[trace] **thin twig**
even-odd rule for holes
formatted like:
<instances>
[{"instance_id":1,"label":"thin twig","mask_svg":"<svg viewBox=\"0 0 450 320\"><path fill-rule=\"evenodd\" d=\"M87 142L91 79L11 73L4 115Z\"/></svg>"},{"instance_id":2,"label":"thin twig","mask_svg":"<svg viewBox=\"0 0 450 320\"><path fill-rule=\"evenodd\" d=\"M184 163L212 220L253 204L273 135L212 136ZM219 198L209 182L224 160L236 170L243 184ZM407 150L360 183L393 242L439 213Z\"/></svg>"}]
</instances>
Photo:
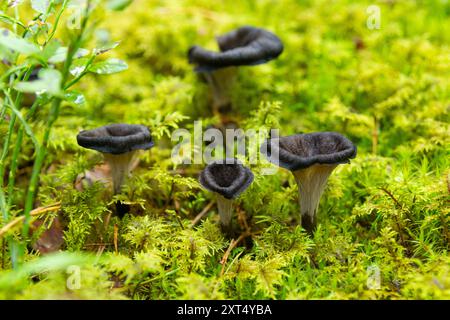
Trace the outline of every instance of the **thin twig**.
<instances>
[{"instance_id":1,"label":"thin twig","mask_svg":"<svg viewBox=\"0 0 450 320\"><path fill-rule=\"evenodd\" d=\"M450 243L450 238L447 225L446 220L442 212L439 212L439 217L442 224L444 235L444 237L446 241L446 243Z\"/></svg>"},{"instance_id":2,"label":"thin twig","mask_svg":"<svg viewBox=\"0 0 450 320\"><path fill-rule=\"evenodd\" d=\"M395 203L396 204L398 209L403 209L403 206L395 197L389 190L383 187L381 187L380 190L384 191Z\"/></svg>"},{"instance_id":3,"label":"thin twig","mask_svg":"<svg viewBox=\"0 0 450 320\"><path fill-rule=\"evenodd\" d=\"M245 212L241 210L238 209L237 211L238 215L238 220L241 224L241 226L243 226L245 231L250 233L251 231L249 226L247 222L247 218Z\"/></svg>"},{"instance_id":4,"label":"thin twig","mask_svg":"<svg viewBox=\"0 0 450 320\"><path fill-rule=\"evenodd\" d=\"M225 268L226 263L231 252L243 239L251 235L252 234L248 232L244 232L239 236L237 240L232 239L229 246L220 262L221 265L222 263L222 268L220 274L221 277L224 274Z\"/></svg>"},{"instance_id":5,"label":"thin twig","mask_svg":"<svg viewBox=\"0 0 450 320\"><path fill-rule=\"evenodd\" d=\"M381 190L387 194L394 202L396 206L396 208L403 211L406 215L407 219L408 219L411 221L413 221L410 210L404 208L403 204L401 204L399 200L394 196L392 192L390 192L387 188L381 187L380 190Z\"/></svg>"},{"instance_id":6,"label":"thin twig","mask_svg":"<svg viewBox=\"0 0 450 320\"><path fill-rule=\"evenodd\" d=\"M108 228L111 216L111 211L106 217L103 227L103 233L106 233ZM100 256L103 252L106 247L106 244L104 244L100 243L97 252L97 256ZM100 237L100 241L103 242L103 234L101 234Z\"/></svg>"},{"instance_id":7,"label":"thin twig","mask_svg":"<svg viewBox=\"0 0 450 320\"><path fill-rule=\"evenodd\" d=\"M100 257L101 256L103 252L106 247L105 245L100 245L102 246L98 246L97 253L96 252L96 257Z\"/></svg>"},{"instance_id":8,"label":"thin twig","mask_svg":"<svg viewBox=\"0 0 450 320\"><path fill-rule=\"evenodd\" d=\"M116 223L114 226L114 243L115 253L118 254L118 227Z\"/></svg>"},{"instance_id":9,"label":"thin twig","mask_svg":"<svg viewBox=\"0 0 450 320\"><path fill-rule=\"evenodd\" d=\"M410 215L408 210L404 208L404 207L394 195L387 188L381 187L380 189L388 195L394 202L397 209L405 213L406 216L408 220L412 221L412 217ZM401 227L399 219L397 215L394 215L394 217L395 223L398 229L398 233L400 238L401 245L405 248L408 255L410 251L408 246L404 237L403 230L409 231L407 230L409 229Z\"/></svg>"},{"instance_id":10,"label":"thin twig","mask_svg":"<svg viewBox=\"0 0 450 320\"><path fill-rule=\"evenodd\" d=\"M30 216L37 216L50 212L56 211L60 209L61 208L61 204L62 203L59 202L55 203L55 204L43 207L37 208L33 210L30 212ZM20 216L11 221L0 229L0 237L1 237L8 232L8 231L16 226L21 223L25 218L24 214Z\"/></svg>"},{"instance_id":11,"label":"thin twig","mask_svg":"<svg viewBox=\"0 0 450 320\"><path fill-rule=\"evenodd\" d=\"M221 276L225 275L230 269L233 265L239 258L244 252L244 250L243 250L237 254L230 263L224 273L221 274Z\"/></svg>"},{"instance_id":12,"label":"thin twig","mask_svg":"<svg viewBox=\"0 0 450 320\"><path fill-rule=\"evenodd\" d=\"M211 200L197 216L192 220L191 225L194 226L202 219L204 215L209 212L210 208L211 209L215 202L215 200Z\"/></svg>"},{"instance_id":13,"label":"thin twig","mask_svg":"<svg viewBox=\"0 0 450 320\"><path fill-rule=\"evenodd\" d=\"M112 243L89 243L84 245L86 246L84 247L97 246L111 246L114 244Z\"/></svg>"},{"instance_id":14,"label":"thin twig","mask_svg":"<svg viewBox=\"0 0 450 320\"><path fill-rule=\"evenodd\" d=\"M176 199L174 199L174 207L176 212L179 212L180 210L180 202Z\"/></svg>"},{"instance_id":15,"label":"thin twig","mask_svg":"<svg viewBox=\"0 0 450 320\"><path fill-rule=\"evenodd\" d=\"M379 123L377 117L373 116L374 121L372 135L372 152L375 156L377 153L378 147L379 133L378 135L379 127Z\"/></svg>"},{"instance_id":16,"label":"thin twig","mask_svg":"<svg viewBox=\"0 0 450 320\"><path fill-rule=\"evenodd\" d=\"M168 207L173 194L175 186L174 188L174 186L175 184L173 180L170 188L169 194L166 200L163 210L163 213Z\"/></svg>"}]
</instances>

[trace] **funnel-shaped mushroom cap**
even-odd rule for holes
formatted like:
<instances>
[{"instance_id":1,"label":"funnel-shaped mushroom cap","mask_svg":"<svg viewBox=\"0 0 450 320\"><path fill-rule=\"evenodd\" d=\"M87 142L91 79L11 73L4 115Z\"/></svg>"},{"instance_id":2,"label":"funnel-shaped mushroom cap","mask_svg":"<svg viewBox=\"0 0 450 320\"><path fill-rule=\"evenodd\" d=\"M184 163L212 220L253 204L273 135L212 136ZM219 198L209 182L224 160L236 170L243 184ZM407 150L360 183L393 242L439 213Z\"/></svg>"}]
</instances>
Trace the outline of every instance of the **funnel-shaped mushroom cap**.
<instances>
[{"instance_id":1,"label":"funnel-shaped mushroom cap","mask_svg":"<svg viewBox=\"0 0 450 320\"><path fill-rule=\"evenodd\" d=\"M249 168L243 166L237 159L233 159L233 162L229 160L216 161L206 166L204 170L200 174L199 181L207 190L218 193L228 199L233 199L239 196L244 191L245 191L252 182L254 177L253 174Z\"/></svg>"},{"instance_id":2,"label":"funnel-shaped mushroom cap","mask_svg":"<svg viewBox=\"0 0 450 320\"><path fill-rule=\"evenodd\" d=\"M91 130L85 130L80 132L77 136L77 141L79 145L85 148L93 149L103 153L121 154L140 149L148 149L154 146L154 145L150 131L146 126L141 125L119 124L111 124Z\"/></svg>"},{"instance_id":3,"label":"funnel-shaped mushroom cap","mask_svg":"<svg viewBox=\"0 0 450 320\"><path fill-rule=\"evenodd\" d=\"M315 132L317 133L299 134L267 140L261 147L261 152L264 152L269 161L282 167L293 171L309 167L315 164L336 164L347 163L356 156L356 147L352 142L340 134L335 132Z\"/></svg>"},{"instance_id":4,"label":"funnel-shaped mushroom cap","mask_svg":"<svg viewBox=\"0 0 450 320\"><path fill-rule=\"evenodd\" d=\"M276 58L283 52L283 45L280 39L274 34L266 30L249 26L244 26L218 37L217 40L221 52L217 52L206 50L198 46L191 47L188 52L189 62L198 65L197 71L207 71L231 66L248 65L254 65L261 64Z\"/></svg>"}]
</instances>

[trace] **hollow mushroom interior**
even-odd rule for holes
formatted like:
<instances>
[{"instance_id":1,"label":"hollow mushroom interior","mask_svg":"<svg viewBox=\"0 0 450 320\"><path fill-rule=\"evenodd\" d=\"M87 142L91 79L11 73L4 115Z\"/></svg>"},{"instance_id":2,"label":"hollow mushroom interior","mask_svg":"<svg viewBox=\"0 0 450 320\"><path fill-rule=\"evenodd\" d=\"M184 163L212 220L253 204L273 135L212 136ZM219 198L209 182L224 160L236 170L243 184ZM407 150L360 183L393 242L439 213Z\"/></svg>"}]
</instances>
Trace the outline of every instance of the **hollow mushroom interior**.
<instances>
[{"instance_id":1,"label":"hollow mushroom interior","mask_svg":"<svg viewBox=\"0 0 450 320\"><path fill-rule=\"evenodd\" d=\"M210 171L215 179L216 183L221 187L228 187L232 185L235 180L239 177L240 172L235 164L225 164L221 165L217 165L211 166L211 167Z\"/></svg>"},{"instance_id":2,"label":"hollow mushroom interior","mask_svg":"<svg viewBox=\"0 0 450 320\"><path fill-rule=\"evenodd\" d=\"M210 167L210 171L216 182L218 186L225 188L229 187L238 179L240 172L238 169L236 164L225 164L221 165L214 165ZM216 192L217 203L221 224L228 232L230 227L232 216L232 207L233 199L229 199L225 197L220 193Z\"/></svg>"},{"instance_id":3,"label":"hollow mushroom interior","mask_svg":"<svg viewBox=\"0 0 450 320\"><path fill-rule=\"evenodd\" d=\"M225 163L219 162L214 162L210 164L204 169L200 175L200 183L208 190L215 193L217 201L218 210L220 218L221 224L225 232L229 233L231 229L232 208L233 200L248 187L253 180L253 175L250 170L239 163L235 158L231 163L225 159Z\"/></svg>"},{"instance_id":4,"label":"hollow mushroom interior","mask_svg":"<svg viewBox=\"0 0 450 320\"><path fill-rule=\"evenodd\" d=\"M342 151L348 148L348 145L346 144L340 139L334 136L318 135L313 136L311 135L306 135L302 138L295 138L295 136L287 137L279 139L279 148L288 152L298 157L307 158L314 156L321 155L329 155L337 153Z\"/></svg>"}]
</instances>

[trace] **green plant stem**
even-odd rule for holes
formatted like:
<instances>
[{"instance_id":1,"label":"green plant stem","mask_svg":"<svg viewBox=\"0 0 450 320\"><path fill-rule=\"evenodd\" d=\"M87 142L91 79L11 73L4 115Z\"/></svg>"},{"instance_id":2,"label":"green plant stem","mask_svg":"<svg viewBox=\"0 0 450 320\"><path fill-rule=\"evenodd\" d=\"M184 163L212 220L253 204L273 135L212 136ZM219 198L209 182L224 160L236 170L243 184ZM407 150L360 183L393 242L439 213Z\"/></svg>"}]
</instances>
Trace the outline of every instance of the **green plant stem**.
<instances>
[{"instance_id":1,"label":"green plant stem","mask_svg":"<svg viewBox=\"0 0 450 320\"><path fill-rule=\"evenodd\" d=\"M3 13L0 13L0 16L1 18L6 20L23 28L23 29L27 29L27 26L25 25L20 21L7 15Z\"/></svg>"},{"instance_id":2,"label":"green plant stem","mask_svg":"<svg viewBox=\"0 0 450 320\"><path fill-rule=\"evenodd\" d=\"M9 218L8 209L6 205L5 197L3 189L5 169L5 165L6 159L8 153L12 135L15 123L16 117L15 113L11 111L11 116L7 135L3 145L3 149L2 154L0 158L0 198L1 196L0 203L0 208L2 212L3 221L7 222ZM6 107L6 101L5 103L5 109ZM12 103L12 101L9 102Z\"/></svg>"},{"instance_id":3,"label":"green plant stem","mask_svg":"<svg viewBox=\"0 0 450 320\"><path fill-rule=\"evenodd\" d=\"M26 198L24 211L25 219L23 226L22 234L25 238L28 234L29 229L30 213L32 209L35 196L39 179L39 175L43 164L45 159L46 151L48 142L52 127L58 116L61 102L61 99L58 98L53 101L48 120L46 130L45 130L41 146L37 154L33 167L32 174L30 179L29 186Z\"/></svg>"},{"instance_id":4,"label":"green plant stem","mask_svg":"<svg viewBox=\"0 0 450 320\"><path fill-rule=\"evenodd\" d=\"M19 93L16 98L16 102L14 102L9 93L5 91L5 96L9 102L9 106L12 110L12 114L14 117L19 119L22 125L19 129L19 134L21 131L23 136L23 129L30 135L37 150L39 150L39 146L30 128L26 122L21 115L19 110L15 107L16 103L20 103L21 99L21 95ZM8 200L6 203L3 187L4 162L3 161L1 169L3 173L2 178L0 190L0 206L5 223L9 221L9 209L12 203L13 195L13 186L14 182L11 182L11 176L10 174L8 185ZM7 240L11 257L12 265L15 269L18 265L18 257L20 257L21 248L19 244L12 239L11 237L7 236ZM19 146L22 145L17 143L19 141L16 141L13 158L11 162L11 168L16 167L15 163L17 162ZM8 132L9 135L13 135L14 123ZM34 112L37 104L32 106L33 107L29 110ZM8 140L10 141L11 137L9 136ZM16 169L12 169L14 173ZM28 73L27 77L30 75Z\"/></svg>"},{"instance_id":5,"label":"green plant stem","mask_svg":"<svg viewBox=\"0 0 450 320\"><path fill-rule=\"evenodd\" d=\"M3 104L2 108L0 112L0 124L4 121L4 117L6 112L6 108L7 110L6 104Z\"/></svg>"},{"instance_id":6,"label":"green plant stem","mask_svg":"<svg viewBox=\"0 0 450 320\"><path fill-rule=\"evenodd\" d=\"M53 28L48 38L47 39L45 44L49 43L55 34L62 14L66 9L69 0L64 0L60 10L56 16Z\"/></svg>"},{"instance_id":7,"label":"green plant stem","mask_svg":"<svg viewBox=\"0 0 450 320\"><path fill-rule=\"evenodd\" d=\"M67 83L68 84L64 86L64 90L66 90L68 89L75 84L84 76L89 72L88 70L90 66L94 60L96 56L97 55L93 54L88 61L85 66L85 70L82 72L76 77Z\"/></svg>"},{"instance_id":8,"label":"green plant stem","mask_svg":"<svg viewBox=\"0 0 450 320\"><path fill-rule=\"evenodd\" d=\"M6 209L6 205L5 196L2 188L0 188L0 208L2 212L2 217L5 222L5 218L8 218L8 213Z\"/></svg>"},{"instance_id":9,"label":"green plant stem","mask_svg":"<svg viewBox=\"0 0 450 320\"><path fill-rule=\"evenodd\" d=\"M22 66L17 66L9 69L3 74L0 77L0 81L2 81L7 78L11 76L13 74L23 69L25 69L28 67L25 65L20 65Z\"/></svg>"},{"instance_id":10,"label":"green plant stem","mask_svg":"<svg viewBox=\"0 0 450 320\"><path fill-rule=\"evenodd\" d=\"M21 145L23 137L23 129L19 127L19 130L17 134L17 139L12 158L10 167L10 171L8 179L8 196L7 207L10 208L13 202L13 198L14 198L13 194L15 181L15 177L18 165L18 159L21 147Z\"/></svg>"},{"instance_id":11,"label":"green plant stem","mask_svg":"<svg viewBox=\"0 0 450 320\"><path fill-rule=\"evenodd\" d=\"M8 196L7 207L10 208L13 202L13 194L16 174L18 166L18 160L20 153L22 145L24 129L20 127L17 134L15 147L14 149L10 168L8 184ZM36 99L30 109L27 115L27 120L31 118L37 108L38 104L38 100Z\"/></svg>"},{"instance_id":12,"label":"green plant stem","mask_svg":"<svg viewBox=\"0 0 450 320\"><path fill-rule=\"evenodd\" d=\"M13 198L14 198L13 194L15 181L15 177L18 165L18 159L21 147L21 145L23 137L23 130L24 129L20 128L17 134L17 139L12 158L10 168L8 180L8 196L7 207L10 208L13 202Z\"/></svg>"},{"instance_id":13,"label":"green plant stem","mask_svg":"<svg viewBox=\"0 0 450 320\"><path fill-rule=\"evenodd\" d=\"M52 104L41 146L35 160L33 167L25 202L24 215L25 217L22 230L22 237L27 238L29 230L30 217L30 213L32 209L39 181L39 176L46 156L47 146L52 127L57 118L58 118L60 106L62 101L61 98L57 97ZM80 47L89 15L90 0L88 1L84 17L81 25L81 29L74 42L72 42L68 49L67 56L63 69L62 76L61 87L64 88L69 75L69 71L75 54Z\"/></svg>"},{"instance_id":14,"label":"green plant stem","mask_svg":"<svg viewBox=\"0 0 450 320\"><path fill-rule=\"evenodd\" d=\"M0 180L1 178L0 185L0 189L4 188L3 187L3 183L5 170L5 163L8 152L12 134L15 122L16 117L14 113L12 113L9 125L7 134L3 144L3 148L2 153L0 159ZM7 216L4 215L3 218L7 220ZM3 212L4 208L2 208Z\"/></svg>"},{"instance_id":15,"label":"green plant stem","mask_svg":"<svg viewBox=\"0 0 450 320\"><path fill-rule=\"evenodd\" d=\"M18 93L16 97L16 101L14 103L8 92L4 91L6 98L8 99L12 109L10 121L6 138L4 142L2 154L0 158L0 189L2 189L4 180L5 166L6 157L8 153L12 135L14 128L16 119L16 115L13 111L17 105L21 103L22 93ZM24 80L27 81L33 69L32 65L25 73ZM7 212L6 208L1 208L4 215L7 219ZM5 112L7 104L6 100L4 104L4 110L1 112Z\"/></svg>"},{"instance_id":16,"label":"green plant stem","mask_svg":"<svg viewBox=\"0 0 450 320\"><path fill-rule=\"evenodd\" d=\"M22 93L18 92L15 103L8 92L4 91L5 95L9 102L11 109L11 117L7 137L4 142L4 146L0 161L0 208L4 222L8 222L9 218L9 207L11 194L8 193L8 201L7 203L3 189L6 156L7 156L12 135L14 129L15 121L17 116L15 111L18 110L14 107L20 104L22 99ZM10 251L11 261L13 268L17 268L17 251L14 246L15 244L13 239L9 236L6 239ZM28 80L34 67L35 66L30 66L26 72L25 70L24 77L25 81ZM3 117L6 111L7 105L6 101L5 101L1 116L1 120L3 120ZM13 80L13 74L9 74L10 78L10 84ZM21 77L22 73L18 76ZM20 68L16 70L23 69Z\"/></svg>"},{"instance_id":17,"label":"green plant stem","mask_svg":"<svg viewBox=\"0 0 450 320\"><path fill-rule=\"evenodd\" d=\"M12 203L13 197L13 191L15 180L15 174L17 169L18 157L20 153L23 137L23 129L21 126L18 130L16 142L11 162L10 172L8 182L8 200L5 208L1 207L4 215L8 219L8 210ZM22 99L23 94L19 91L13 106L11 97L9 97L11 107L13 111L11 117L7 140L5 142L7 148L4 148L2 158L6 157L9 146L12 133L17 115L14 111L17 109L18 110L17 106L20 106ZM23 78L23 81L27 81L35 67L33 65L28 68ZM3 179L5 167L4 165L4 161L0 161L0 176L2 177L1 188L3 185ZM37 101L35 101L29 111L27 117L31 116L34 112L37 106ZM67 0L65 0L63 4L63 8L60 12L58 16L58 20L64 8L67 3ZM21 66L13 69L14 72L25 68ZM24 35L28 32L26 29ZM1 112L5 112L6 108ZM50 8L53 4L50 5L48 11ZM10 72L7 73L11 74Z\"/></svg>"}]
</instances>

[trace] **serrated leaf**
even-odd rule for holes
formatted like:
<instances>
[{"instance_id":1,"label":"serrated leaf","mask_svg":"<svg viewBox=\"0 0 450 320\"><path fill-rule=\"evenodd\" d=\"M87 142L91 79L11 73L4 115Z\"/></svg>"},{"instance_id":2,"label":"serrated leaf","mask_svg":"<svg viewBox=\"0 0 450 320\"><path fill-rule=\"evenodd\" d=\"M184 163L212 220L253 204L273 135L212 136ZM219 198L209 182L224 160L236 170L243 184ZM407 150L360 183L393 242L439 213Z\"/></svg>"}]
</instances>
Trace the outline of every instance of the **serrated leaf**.
<instances>
[{"instance_id":1,"label":"serrated leaf","mask_svg":"<svg viewBox=\"0 0 450 320\"><path fill-rule=\"evenodd\" d=\"M39 53L40 51L39 47L33 43L30 42L25 39L18 36L11 31L5 28L0 28L0 45L8 49L10 49L16 52L26 54L32 54Z\"/></svg>"},{"instance_id":2,"label":"serrated leaf","mask_svg":"<svg viewBox=\"0 0 450 320\"><path fill-rule=\"evenodd\" d=\"M54 69L42 69L38 75L38 80L26 82L20 82L15 85L15 89L19 91L24 92L40 94L45 92L51 95L60 95L61 89L61 80L62 76L61 76L60 72Z\"/></svg>"},{"instance_id":3,"label":"serrated leaf","mask_svg":"<svg viewBox=\"0 0 450 320\"><path fill-rule=\"evenodd\" d=\"M104 61L92 64L89 69L91 72L99 74L111 74L120 72L125 70L128 69L128 65L123 61L119 59L113 58Z\"/></svg>"}]
</instances>

